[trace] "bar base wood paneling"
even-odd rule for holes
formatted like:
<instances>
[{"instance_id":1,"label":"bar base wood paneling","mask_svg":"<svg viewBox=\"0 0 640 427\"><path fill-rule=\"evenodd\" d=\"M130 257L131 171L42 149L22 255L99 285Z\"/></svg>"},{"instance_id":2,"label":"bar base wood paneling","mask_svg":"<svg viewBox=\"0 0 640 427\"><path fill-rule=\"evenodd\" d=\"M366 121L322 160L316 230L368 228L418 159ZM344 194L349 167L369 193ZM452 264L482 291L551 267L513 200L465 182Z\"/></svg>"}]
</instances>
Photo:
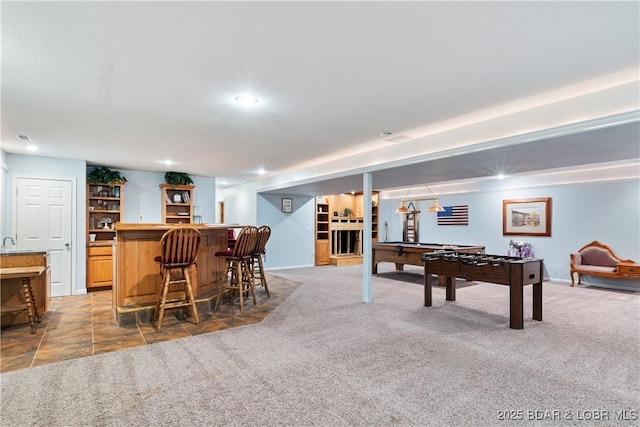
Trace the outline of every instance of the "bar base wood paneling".
<instances>
[{"instance_id":1,"label":"bar base wood paneling","mask_svg":"<svg viewBox=\"0 0 640 427\"><path fill-rule=\"evenodd\" d=\"M27 267L45 267L44 272L40 275L31 279L31 285L33 292L35 302L39 313L42 314L49 310L50 304L50 269L48 268L47 255L46 251L38 251L14 252L8 251L0 254L0 266L4 269L8 268ZM24 304L22 295L23 290L22 279L17 278L15 279L2 279L2 290L0 294L0 305L5 306L20 306ZM29 324L30 320L27 312L23 311L17 312L3 312L1 319L1 324L3 327L12 325Z\"/></svg>"},{"instance_id":2,"label":"bar base wood paneling","mask_svg":"<svg viewBox=\"0 0 640 427\"><path fill-rule=\"evenodd\" d=\"M523 329L524 322L523 299L523 288L527 285L533 285L532 319L542 321L542 293L543 259L526 259L496 255L474 255L458 253L423 254L424 266L424 305L428 307L432 306L432 295L431 274L445 276L446 296L446 301L456 301L456 277L468 280L494 283L509 286L510 290L510 328L515 329Z\"/></svg>"},{"instance_id":3,"label":"bar base wood paneling","mask_svg":"<svg viewBox=\"0 0 640 427\"><path fill-rule=\"evenodd\" d=\"M117 237L115 278L113 292L114 311L119 325L130 324L138 321L149 322L152 316L162 284L162 279L159 273L159 266L153 259L161 253L160 241L163 233L178 225L156 224L125 224L121 223L116 225ZM224 279L224 262L215 256L216 251L227 250L228 226L223 224L192 224L202 233L202 241L197 260L197 273L191 272L193 290L199 310L208 311L217 294L218 287ZM179 293L170 293L167 298L179 297Z\"/></svg>"}]
</instances>

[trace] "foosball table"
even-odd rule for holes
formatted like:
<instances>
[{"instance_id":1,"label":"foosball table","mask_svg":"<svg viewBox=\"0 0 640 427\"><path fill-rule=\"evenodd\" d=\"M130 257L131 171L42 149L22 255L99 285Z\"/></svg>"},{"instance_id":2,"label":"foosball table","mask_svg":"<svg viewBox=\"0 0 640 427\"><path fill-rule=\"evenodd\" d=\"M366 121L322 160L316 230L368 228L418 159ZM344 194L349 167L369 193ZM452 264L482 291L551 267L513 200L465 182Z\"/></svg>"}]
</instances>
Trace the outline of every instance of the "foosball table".
<instances>
[{"instance_id":1,"label":"foosball table","mask_svg":"<svg viewBox=\"0 0 640 427\"><path fill-rule=\"evenodd\" d=\"M533 319L541 322L543 309L542 294L543 260L483 254L471 254L455 252L442 252L438 253L425 253L422 258L424 265L424 305L428 307L432 306L432 292L431 275L445 276L446 301L456 301L456 278L461 278L466 280L487 282L510 286L510 328L515 329L523 329L524 320L523 305L524 296L523 291L524 286L533 285Z\"/></svg>"}]
</instances>

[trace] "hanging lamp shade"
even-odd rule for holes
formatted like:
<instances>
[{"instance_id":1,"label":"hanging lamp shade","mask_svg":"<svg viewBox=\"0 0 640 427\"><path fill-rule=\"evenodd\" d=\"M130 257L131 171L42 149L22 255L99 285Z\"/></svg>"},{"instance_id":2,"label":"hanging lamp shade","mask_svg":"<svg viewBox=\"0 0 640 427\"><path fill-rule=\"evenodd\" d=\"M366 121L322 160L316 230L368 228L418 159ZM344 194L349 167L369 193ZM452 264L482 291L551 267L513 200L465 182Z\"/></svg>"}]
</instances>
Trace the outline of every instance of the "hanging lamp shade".
<instances>
[{"instance_id":1,"label":"hanging lamp shade","mask_svg":"<svg viewBox=\"0 0 640 427\"><path fill-rule=\"evenodd\" d=\"M396 213L405 214L411 213L410 212L410 210L406 207L404 199L402 202L401 200L401 205L396 209Z\"/></svg>"},{"instance_id":2,"label":"hanging lamp shade","mask_svg":"<svg viewBox=\"0 0 640 427\"><path fill-rule=\"evenodd\" d=\"M442 206L438 204L438 200L436 199L433 201L433 205L428 208L428 211L431 212L442 212L446 210L442 207Z\"/></svg>"}]
</instances>

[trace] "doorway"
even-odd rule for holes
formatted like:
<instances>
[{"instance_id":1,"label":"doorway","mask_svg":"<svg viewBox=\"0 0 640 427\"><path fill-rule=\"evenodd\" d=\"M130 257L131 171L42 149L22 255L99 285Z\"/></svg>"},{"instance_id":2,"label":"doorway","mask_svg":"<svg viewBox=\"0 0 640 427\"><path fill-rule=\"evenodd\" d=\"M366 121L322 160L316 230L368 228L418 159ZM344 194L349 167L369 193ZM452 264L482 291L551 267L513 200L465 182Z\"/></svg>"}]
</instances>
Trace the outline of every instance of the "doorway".
<instances>
[{"instance_id":1,"label":"doorway","mask_svg":"<svg viewBox=\"0 0 640 427\"><path fill-rule=\"evenodd\" d=\"M218 220L217 222L222 224L225 222L224 205L224 201L220 201L219 203L218 201Z\"/></svg>"},{"instance_id":2,"label":"doorway","mask_svg":"<svg viewBox=\"0 0 640 427\"><path fill-rule=\"evenodd\" d=\"M16 234L16 245L18 249L47 250L49 254L49 261L51 281L51 297L72 295L72 238L75 221L73 215L73 184L71 180L61 180L42 178L31 178L17 177L16 182L16 201L14 205L13 223Z\"/></svg>"}]
</instances>

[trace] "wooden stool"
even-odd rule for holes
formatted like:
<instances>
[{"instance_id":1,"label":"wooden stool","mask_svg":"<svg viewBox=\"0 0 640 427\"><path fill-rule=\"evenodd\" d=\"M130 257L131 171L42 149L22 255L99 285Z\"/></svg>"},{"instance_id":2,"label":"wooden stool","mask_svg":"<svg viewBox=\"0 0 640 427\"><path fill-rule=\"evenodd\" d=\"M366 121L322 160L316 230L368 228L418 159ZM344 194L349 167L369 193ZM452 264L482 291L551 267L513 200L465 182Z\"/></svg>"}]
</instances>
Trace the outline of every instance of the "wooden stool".
<instances>
[{"instance_id":1,"label":"wooden stool","mask_svg":"<svg viewBox=\"0 0 640 427\"><path fill-rule=\"evenodd\" d=\"M217 309L220 299L225 292L229 294L229 300L232 300L234 291L237 289L239 293L240 305L240 311L243 311L243 307L244 293L250 291L252 295L254 305L257 303L256 298L253 275L251 264L252 259L252 255L255 249L258 235L258 229L253 226L247 226L242 228L236 240L233 250L222 251L216 252L216 256L224 258L225 262L225 273L228 279L220 286L216 300L214 310Z\"/></svg>"},{"instance_id":2,"label":"wooden stool","mask_svg":"<svg viewBox=\"0 0 640 427\"><path fill-rule=\"evenodd\" d=\"M161 290L154 314L154 318L157 322L156 330L160 332L165 309L190 306L196 325L200 324L188 269L192 266L196 267L196 259L201 241L201 233L193 227L177 227L166 232L161 239L162 253L153 260L160 264L160 272L163 281ZM184 285L185 299L174 299L167 302L167 296L170 285ZM178 277L172 278L172 272Z\"/></svg>"},{"instance_id":3,"label":"wooden stool","mask_svg":"<svg viewBox=\"0 0 640 427\"><path fill-rule=\"evenodd\" d=\"M266 244L272 231L268 225L264 225L258 228L258 235L256 243L256 247L252 256L251 260L253 279L254 277L254 287L259 285L263 286L268 297L270 297L270 295L265 275L262 257L266 255Z\"/></svg>"},{"instance_id":4,"label":"wooden stool","mask_svg":"<svg viewBox=\"0 0 640 427\"><path fill-rule=\"evenodd\" d=\"M24 306L19 308L9 307L3 307L0 311L3 313L9 312L26 311L28 316L31 329L31 334L34 334L36 330L36 323L41 323L41 317L38 311L31 283L31 279L40 276L46 269L46 267L40 266L31 266L27 267L20 267L0 268L0 282L4 279L21 279L21 292Z\"/></svg>"}]
</instances>

